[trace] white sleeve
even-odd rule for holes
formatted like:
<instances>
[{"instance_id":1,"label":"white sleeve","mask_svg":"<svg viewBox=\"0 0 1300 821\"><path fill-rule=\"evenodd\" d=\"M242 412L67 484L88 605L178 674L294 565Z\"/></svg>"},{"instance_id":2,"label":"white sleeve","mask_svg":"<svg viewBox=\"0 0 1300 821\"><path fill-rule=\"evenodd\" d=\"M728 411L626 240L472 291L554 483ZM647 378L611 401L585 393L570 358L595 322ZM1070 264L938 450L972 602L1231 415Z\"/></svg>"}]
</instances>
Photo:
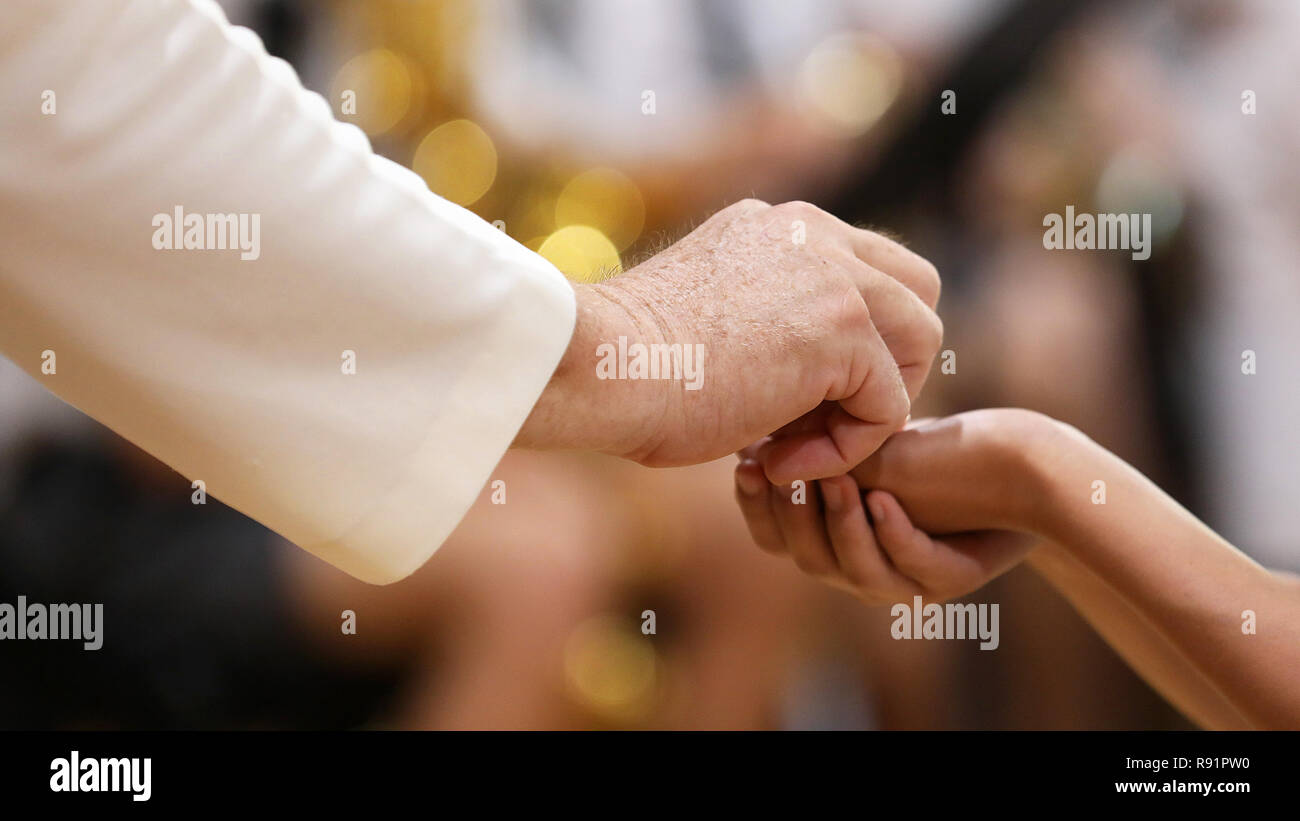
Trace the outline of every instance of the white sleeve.
<instances>
[{"instance_id":1,"label":"white sleeve","mask_svg":"<svg viewBox=\"0 0 1300 821\"><path fill-rule=\"evenodd\" d=\"M253 33L230 26L212 0L2 0L0 15L0 350L55 393L193 480L203 480L209 493L360 579L381 584L402 578L424 563L464 515L529 413L569 342L575 315L573 289L554 267L469 212L434 196L418 176L374 154L359 129L335 121L325 100L303 89L289 65L268 56Z\"/></svg>"}]
</instances>

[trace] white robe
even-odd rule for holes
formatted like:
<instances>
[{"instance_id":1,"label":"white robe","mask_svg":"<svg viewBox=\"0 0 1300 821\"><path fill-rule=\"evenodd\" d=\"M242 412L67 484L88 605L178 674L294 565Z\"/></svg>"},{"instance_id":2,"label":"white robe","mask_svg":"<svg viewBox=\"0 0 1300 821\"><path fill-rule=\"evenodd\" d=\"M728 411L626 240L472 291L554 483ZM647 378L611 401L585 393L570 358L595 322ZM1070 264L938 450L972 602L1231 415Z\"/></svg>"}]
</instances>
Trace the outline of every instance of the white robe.
<instances>
[{"instance_id":1,"label":"white robe","mask_svg":"<svg viewBox=\"0 0 1300 821\"><path fill-rule=\"evenodd\" d=\"M193 480L203 480L207 492L360 579L381 584L402 578L424 563L464 515L521 426L569 342L575 314L573 289L553 266L474 215L432 194L418 176L374 154L358 128L335 121L326 101L303 88L289 65L267 55L255 34L229 25L211 0L4 0L0 5L0 351L50 390ZM239 250L157 250L158 221L179 207L187 214L257 215L260 231L257 257Z\"/></svg>"}]
</instances>

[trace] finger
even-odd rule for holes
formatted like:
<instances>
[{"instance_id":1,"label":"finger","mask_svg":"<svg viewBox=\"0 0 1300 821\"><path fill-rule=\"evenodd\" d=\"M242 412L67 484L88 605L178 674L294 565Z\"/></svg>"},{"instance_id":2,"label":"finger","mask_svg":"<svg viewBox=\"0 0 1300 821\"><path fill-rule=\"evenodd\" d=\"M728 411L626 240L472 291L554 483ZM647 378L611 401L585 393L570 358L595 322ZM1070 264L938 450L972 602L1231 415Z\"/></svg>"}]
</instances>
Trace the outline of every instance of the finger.
<instances>
[{"instance_id":1,"label":"finger","mask_svg":"<svg viewBox=\"0 0 1300 821\"><path fill-rule=\"evenodd\" d=\"M753 539L760 548L775 555L787 553L785 542L773 511L771 487L757 462L745 459L738 464L735 471L735 496Z\"/></svg>"},{"instance_id":2,"label":"finger","mask_svg":"<svg viewBox=\"0 0 1300 821\"><path fill-rule=\"evenodd\" d=\"M847 475L818 481L825 511L826 529L841 572L857 593L872 598L890 595L908 596L916 593L916 585L893 568L881 550L868 522L858 485Z\"/></svg>"},{"instance_id":3,"label":"finger","mask_svg":"<svg viewBox=\"0 0 1300 821\"><path fill-rule=\"evenodd\" d=\"M785 485L797 478L820 479L847 473L872 453L893 433L903 427L910 407L910 402L897 365L875 328L866 328L862 333L863 343L849 368L850 374L841 395L828 395L827 400L839 401L828 411L814 410L813 414L824 414L823 423L818 429L775 438L760 448L759 455L769 480L778 485Z\"/></svg>"},{"instance_id":4,"label":"finger","mask_svg":"<svg viewBox=\"0 0 1300 821\"><path fill-rule=\"evenodd\" d=\"M850 267L851 271L868 307L877 331L896 362L910 399L915 399L919 394L929 374L933 361L941 346L943 337L943 325L936 313L911 290L896 279L869 265L863 264Z\"/></svg>"},{"instance_id":5,"label":"finger","mask_svg":"<svg viewBox=\"0 0 1300 821\"><path fill-rule=\"evenodd\" d=\"M896 568L916 583L922 593L940 598L964 595L978 588L1019 562L1033 543L1032 537L1000 531L984 531L935 539L915 527L895 497L882 491L871 491L866 502L871 511L878 541Z\"/></svg>"},{"instance_id":6,"label":"finger","mask_svg":"<svg viewBox=\"0 0 1300 821\"><path fill-rule=\"evenodd\" d=\"M759 452L764 444L771 438L765 437L737 451L737 457L743 461L747 459L757 461Z\"/></svg>"},{"instance_id":7,"label":"finger","mask_svg":"<svg viewBox=\"0 0 1300 821\"><path fill-rule=\"evenodd\" d=\"M947 574L949 586L963 593L975 588L1000 575L1021 561L1027 551L1032 547L1036 540L1033 536L1005 531L989 530L943 537L933 541L944 558L944 564L952 569Z\"/></svg>"},{"instance_id":8,"label":"finger","mask_svg":"<svg viewBox=\"0 0 1300 821\"><path fill-rule=\"evenodd\" d=\"M913 418L909 417L904 429L907 430L913 430L924 427L938 420L941 417L929 416L930 417Z\"/></svg>"},{"instance_id":9,"label":"finger","mask_svg":"<svg viewBox=\"0 0 1300 821\"><path fill-rule=\"evenodd\" d=\"M938 549L927 534L914 527L906 513L893 495L884 491L874 490L867 494L867 506L870 511L877 540L896 569L928 590L934 585L938 560Z\"/></svg>"},{"instance_id":10,"label":"finger","mask_svg":"<svg viewBox=\"0 0 1300 821\"><path fill-rule=\"evenodd\" d=\"M910 289L927 305L932 309L937 307L941 289L941 281L938 271L932 263L898 243L876 232L860 228L852 228L849 235L851 248L856 256L864 262L896 279Z\"/></svg>"},{"instance_id":11,"label":"finger","mask_svg":"<svg viewBox=\"0 0 1300 821\"><path fill-rule=\"evenodd\" d=\"M869 457L851 470L850 475L863 488L894 489L907 486L916 474L924 471L924 456L918 456L918 449L912 439L926 434L918 431L918 424L910 424L902 430L896 433Z\"/></svg>"},{"instance_id":12,"label":"finger","mask_svg":"<svg viewBox=\"0 0 1300 821\"><path fill-rule=\"evenodd\" d=\"M773 507L778 525L784 541L797 566L807 574L818 577L830 576L838 572L838 565L831 547L822 517L820 500L815 483L810 482L802 488L803 497L802 502L793 501L791 487L776 487L772 489Z\"/></svg>"}]
</instances>

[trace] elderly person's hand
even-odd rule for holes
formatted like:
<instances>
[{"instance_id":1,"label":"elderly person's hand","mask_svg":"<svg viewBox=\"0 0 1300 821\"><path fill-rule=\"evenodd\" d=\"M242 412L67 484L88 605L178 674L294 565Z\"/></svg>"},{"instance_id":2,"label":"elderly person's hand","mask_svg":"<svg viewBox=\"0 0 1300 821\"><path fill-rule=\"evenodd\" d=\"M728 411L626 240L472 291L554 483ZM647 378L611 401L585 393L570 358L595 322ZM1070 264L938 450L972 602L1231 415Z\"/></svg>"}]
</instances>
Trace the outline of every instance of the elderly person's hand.
<instances>
[{"instance_id":1,"label":"elderly person's hand","mask_svg":"<svg viewBox=\"0 0 1300 821\"><path fill-rule=\"evenodd\" d=\"M517 446L600 450L656 467L711 461L770 434L760 458L769 479L778 484L843 474L871 454L904 423L941 343L942 326L934 310L941 290L938 273L926 260L879 234L849 226L811 205L795 202L774 206L748 199L719 212L681 241L623 275L598 285L578 286L578 324L567 354L516 441Z\"/></svg>"}]
</instances>

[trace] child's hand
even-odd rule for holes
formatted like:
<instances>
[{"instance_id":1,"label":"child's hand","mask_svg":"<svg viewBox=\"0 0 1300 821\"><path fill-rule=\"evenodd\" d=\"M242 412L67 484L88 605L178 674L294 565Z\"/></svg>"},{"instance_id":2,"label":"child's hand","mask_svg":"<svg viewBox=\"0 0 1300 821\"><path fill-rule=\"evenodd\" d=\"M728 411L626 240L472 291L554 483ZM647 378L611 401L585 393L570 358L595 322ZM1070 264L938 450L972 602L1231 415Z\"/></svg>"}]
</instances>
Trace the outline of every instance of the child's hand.
<instances>
[{"instance_id":1,"label":"child's hand","mask_svg":"<svg viewBox=\"0 0 1300 821\"><path fill-rule=\"evenodd\" d=\"M1025 449L1045 449L1059 432L1054 421L1025 411L981 411L917 424L889 439L879 452L853 471L853 477L842 476L807 485L805 504L794 504L791 488L770 486L757 462L744 453L736 473L737 497L755 541L769 552L790 554L801 569L850 591L870 603L896 602L919 594L931 599L952 598L976 589L1020 561L1035 542L1034 536L1009 530L1027 530L1024 511L1033 505L1034 483ZM935 539L917 528L914 520L932 532L959 534ZM872 489L865 493L869 522L858 484Z\"/></svg>"},{"instance_id":2,"label":"child's hand","mask_svg":"<svg viewBox=\"0 0 1300 821\"><path fill-rule=\"evenodd\" d=\"M934 419L916 421L889 439L875 454L849 472L862 488L887 490L901 501L915 524L928 533L944 534L989 529L1036 531L1044 508L1051 477L1067 467L1079 452L1078 444L1087 438L1045 415L1022 409L985 409Z\"/></svg>"}]
</instances>

